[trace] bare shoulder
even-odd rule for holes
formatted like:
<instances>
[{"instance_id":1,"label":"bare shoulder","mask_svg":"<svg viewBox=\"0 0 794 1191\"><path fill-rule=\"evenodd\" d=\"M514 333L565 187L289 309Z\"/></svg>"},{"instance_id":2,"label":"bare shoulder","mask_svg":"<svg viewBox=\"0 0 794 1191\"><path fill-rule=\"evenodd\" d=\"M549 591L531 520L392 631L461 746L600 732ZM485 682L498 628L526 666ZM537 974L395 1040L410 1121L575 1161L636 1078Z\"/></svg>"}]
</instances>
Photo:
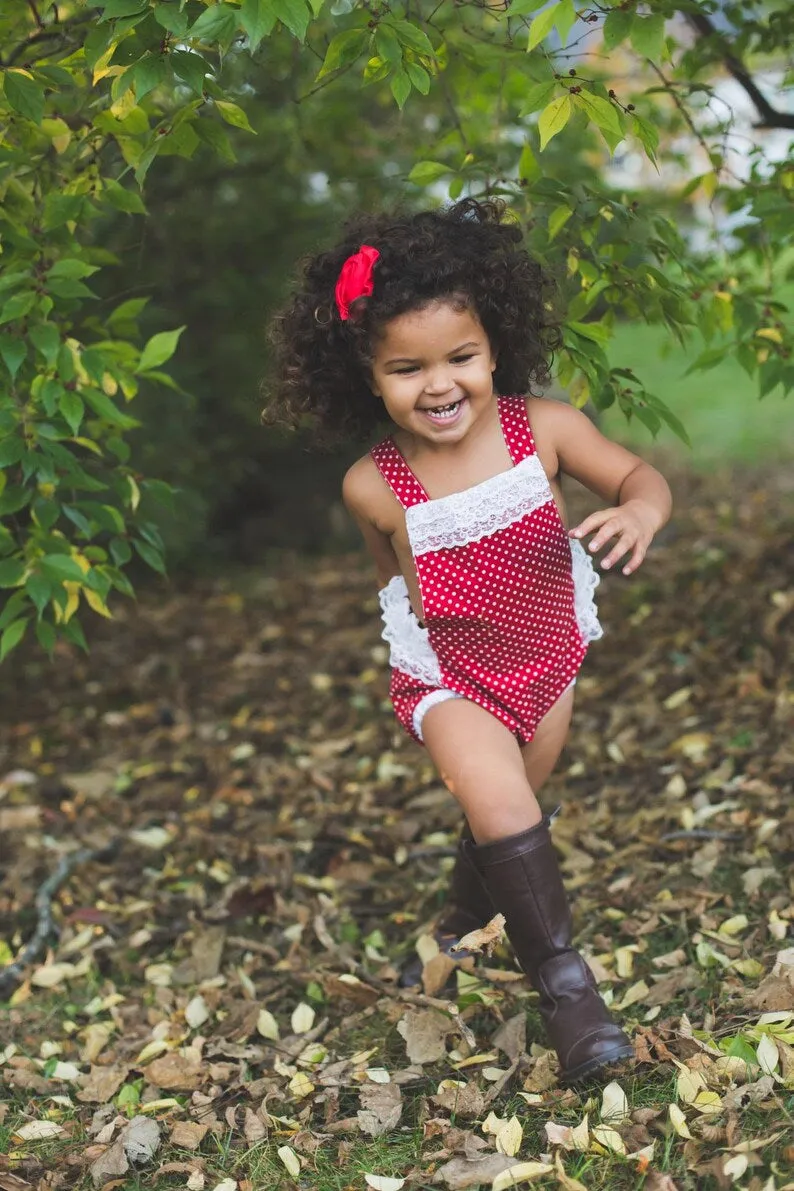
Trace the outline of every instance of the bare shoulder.
<instances>
[{"instance_id":1,"label":"bare shoulder","mask_svg":"<svg viewBox=\"0 0 794 1191\"><path fill-rule=\"evenodd\" d=\"M539 398L528 398L527 412L541 462L549 475L554 478L560 473L569 475L606 500L617 501L623 483L630 473L642 464L642 460L622 445L604 436L596 425L582 412L563 402Z\"/></svg>"},{"instance_id":2,"label":"bare shoulder","mask_svg":"<svg viewBox=\"0 0 794 1191\"><path fill-rule=\"evenodd\" d=\"M550 478L556 478L560 470L560 445L569 436L576 433L580 419L590 426L589 419L569 405L559 401L546 398L532 396L526 398L527 415L535 442L535 446L545 471Z\"/></svg>"},{"instance_id":3,"label":"bare shoulder","mask_svg":"<svg viewBox=\"0 0 794 1191\"><path fill-rule=\"evenodd\" d=\"M534 435L542 434L549 436L553 445L559 435L577 431L586 433L592 426L590 419L583 413L566 402L542 397L526 397L527 412Z\"/></svg>"},{"instance_id":4,"label":"bare shoulder","mask_svg":"<svg viewBox=\"0 0 794 1191\"><path fill-rule=\"evenodd\" d=\"M396 505L378 468L371 455L368 453L354 462L344 476L342 486L342 496L345 506L356 519L367 521L383 532L390 533L394 531L393 505Z\"/></svg>"}]
</instances>

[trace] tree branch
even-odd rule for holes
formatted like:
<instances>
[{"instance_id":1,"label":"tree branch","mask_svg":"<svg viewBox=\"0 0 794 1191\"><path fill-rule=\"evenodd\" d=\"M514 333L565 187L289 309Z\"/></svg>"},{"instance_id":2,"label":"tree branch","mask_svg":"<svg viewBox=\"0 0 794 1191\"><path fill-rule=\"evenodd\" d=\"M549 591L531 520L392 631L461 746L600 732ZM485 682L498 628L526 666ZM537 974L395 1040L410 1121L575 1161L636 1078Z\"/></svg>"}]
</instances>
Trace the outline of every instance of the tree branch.
<instances>
[{"instance_id":1,"label":"tree branch","mask_svg":"<svg viewBox=\"0 0 794 1191\"><path fill-rule=\"evenodd\" d=\"M687 12L683 14L688 22L702 37L713 38L721 61L729 72L743 88L754 104L761 121L754 127L794 129L794 115L775 109L764 96L742 61L734 55L729 45L707 16L700 13Z\"/></svg>"}]
</instances>

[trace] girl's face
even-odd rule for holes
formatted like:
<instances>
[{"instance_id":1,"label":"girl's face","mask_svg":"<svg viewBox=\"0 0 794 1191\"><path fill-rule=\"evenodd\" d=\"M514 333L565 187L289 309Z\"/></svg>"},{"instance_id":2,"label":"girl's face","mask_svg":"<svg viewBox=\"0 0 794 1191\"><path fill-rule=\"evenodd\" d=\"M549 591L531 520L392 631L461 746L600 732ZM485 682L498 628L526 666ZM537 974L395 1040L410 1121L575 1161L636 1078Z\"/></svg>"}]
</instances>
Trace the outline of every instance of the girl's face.
<instances>
[{"instance_id":1,"label":"girl's face","mask_svg":"<svg viewBox=\"0 0 794 1191\"><path fill-rule=\"evenodd\" d=\"M487 336L477 316L467 307L460 307L449 301L434 301L425 307L396 317L387 324L373 346L371 386L374 394L382 398L389 416L396 424L429 444L444 446L461 441L483 414L490 411L494 395L493 378L496 361Z\"/></svg>"}]
</instances>

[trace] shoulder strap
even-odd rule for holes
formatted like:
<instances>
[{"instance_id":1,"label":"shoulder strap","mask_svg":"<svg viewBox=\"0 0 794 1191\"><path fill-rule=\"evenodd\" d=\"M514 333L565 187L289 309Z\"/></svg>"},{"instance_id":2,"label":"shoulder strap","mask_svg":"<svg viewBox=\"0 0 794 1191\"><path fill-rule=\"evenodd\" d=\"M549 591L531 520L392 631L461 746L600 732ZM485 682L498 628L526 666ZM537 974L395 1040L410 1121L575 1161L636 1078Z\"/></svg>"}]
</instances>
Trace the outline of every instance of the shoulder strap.
<instances>
[{"instance_id":1,"label":"shoulder strap","mask_svg":"<svg viewBox=\"0 0 794 1191\"><path fill-rule=\"evenodd\" d=\"M386 482L403 508L426 502L430 499L419 481L411 470L393 439L390 435L372 448L370 454Z\"/></svg>"},{"instance_id":2,"label":"shoulder strap","mask_svg":"<svg viewBox=\"0 0 794 1191\"><path fill-rule=\"evenodd\" d=\"M514 464L517 464L536 453L536 448L526 409L526 398L518 396L501 396L497 398L504 439Z\"/></svg>"}]
</instances>

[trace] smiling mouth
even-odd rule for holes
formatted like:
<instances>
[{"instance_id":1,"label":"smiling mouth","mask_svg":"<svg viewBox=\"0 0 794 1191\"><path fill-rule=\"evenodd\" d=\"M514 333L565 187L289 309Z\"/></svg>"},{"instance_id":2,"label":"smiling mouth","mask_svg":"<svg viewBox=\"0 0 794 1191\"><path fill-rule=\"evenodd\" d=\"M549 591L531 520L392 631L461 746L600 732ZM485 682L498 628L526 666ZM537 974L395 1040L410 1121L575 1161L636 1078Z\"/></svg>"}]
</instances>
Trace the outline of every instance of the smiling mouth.
<instances>
[{"instance_id":1,"label":"smiling mouth","mask_svg":"<svg viewBox=\"0 0 794 1191\"><path fill-rule=\"evenodd\" d=\"M430 419L441 421L451 419L456 415L461 405L461 400L446 405L422 410Z\"/></svg>"}]
</instances>

